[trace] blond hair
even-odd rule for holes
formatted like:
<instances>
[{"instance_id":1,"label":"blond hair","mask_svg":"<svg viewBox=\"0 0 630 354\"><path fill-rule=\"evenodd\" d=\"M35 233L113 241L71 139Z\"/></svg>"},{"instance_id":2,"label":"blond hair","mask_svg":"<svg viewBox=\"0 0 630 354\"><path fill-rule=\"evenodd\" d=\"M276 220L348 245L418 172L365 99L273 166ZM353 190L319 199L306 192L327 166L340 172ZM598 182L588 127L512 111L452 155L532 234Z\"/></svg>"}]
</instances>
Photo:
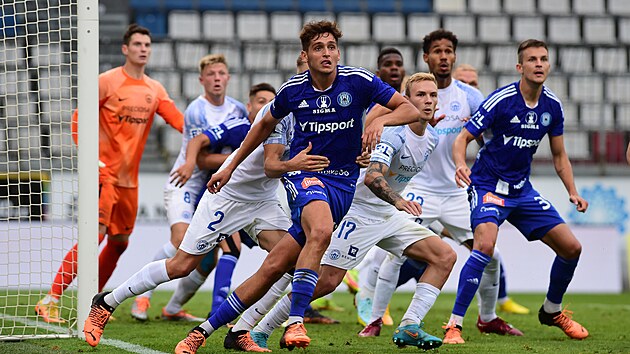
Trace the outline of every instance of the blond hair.
<instances>
[{"instance_id":1,"label":"blond hair","mask_svg":"<svg viewBox=\"0 0 630 354\"><path fill-rule=\"evenodd\" d=\"M472 65L463 63L456 67L455 72L455 73L461 71L471 71L475 73L477 73L478 72L476 68L473 66Z\"/></svg>"},{"instance_id":2,"label":"blond hair","mask_svg":"<svg viewBox=\"0 0 630 354\"><path fill-rule=\"evenodd\" d=\"M205 56L200 60L199 65L199 69L200 73L203 73L203 71L207 66L220 63L223 64L229 69L228 66L225 56L222 54L210 54Z\"/></svg>"},{"instance_id":3,"label":"blond hair","mask_svg":"<svg viewBox=\"0 0 630 354\"><path fill-rule=\"evenodd\" d=\"M423 72L419 72L410 76L406 82L405 87L405 94L408 98L410 95L410 89L413 83L417 82L426 81L432 81L436 86L437 88L437 81L434 75L430 73Z\"/></svg>"}]
</instances>

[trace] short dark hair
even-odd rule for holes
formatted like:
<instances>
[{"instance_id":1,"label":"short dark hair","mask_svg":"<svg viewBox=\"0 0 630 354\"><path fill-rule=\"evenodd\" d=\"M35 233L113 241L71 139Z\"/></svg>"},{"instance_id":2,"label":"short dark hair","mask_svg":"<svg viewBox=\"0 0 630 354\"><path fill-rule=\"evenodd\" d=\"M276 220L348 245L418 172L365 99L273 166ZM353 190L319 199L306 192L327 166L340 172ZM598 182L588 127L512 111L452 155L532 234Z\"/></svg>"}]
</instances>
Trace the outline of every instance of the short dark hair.
<instances>
[{"instance_id":1,"label":"short dark hair","mask_svg":"<svg viewBox=\"0 0 630 354\"><path fill-rule=\"evenodd\" d=\"M271 92L275 95L276 95L276 91L274 87L268 83L262 82L264 83L259 83L251 87L249 93L249 97L251 97L255 96L258 92L263 91L267 91Z\"/></svg>"},{"instance_id":2,"label":"short dark hair","mask_svg":"<svg viewBox=\"0 0 630 354\"><path fill-rule=\"evenodd\" d=\"M519 44L519 45L517 53L518 55L518 63L522 64L523 62L523 57L522 53L525 49L533 47L542 47L546 49L548 52L548 47L546 43L544 41L535 39L528 39L523 41Z\"/></svg>"},{"instance_id":3,"label":"short dark hair","mask_svg":"<svg viewBox=\"0 0 630 354\"><path fill-rule=\"evenodd\" d=\"M128 26L126 31L123 36L123 44L125 45L129 45L132 35L138 33L151 37L150 31L146 28L138 25L134 23Z\"/></svg>"},{"instance_id":4,"label":"short dark hair","mask_svg":"<svg viewBox=\"0 0 630 354\"><path fill-rule=\"evenodd\" d=\"M326 19L321 21L312 21L305 24L302 29L299 36L302 46L302 50L307 51L311 40L320 36L325 33L330 33L335 39L337 42L343 35L341 31L338 27L336 22L327 21Z\"/></svg>"},{"instance_id":5,"label":"short dark hair","mask_svg":"<svg viewBox=\"0 0 630 354\"><path fill-rule=\"evenodd\" d=\"M378 56L377 61L377 68L381 67L384 56L391 54L395 54L399 55L402 59L404 59L401 53L397 48L391 47L386 47L381 50Z\"/></svg>"},{"instance_id":6,"label":"short dark hair","mask_svg":"<svg viewBox=\"0 0 630 354\"><path fill-rule=\"evenodd\" d=\"M435 41L437 41L442 39L446 39L452 42L454 51L456 50L458 42L457 36L453 32L443 29L439 29L430 33L423 38L423 53L428 54L430 50L431 44Z\"/></svg>"}]
</instances>

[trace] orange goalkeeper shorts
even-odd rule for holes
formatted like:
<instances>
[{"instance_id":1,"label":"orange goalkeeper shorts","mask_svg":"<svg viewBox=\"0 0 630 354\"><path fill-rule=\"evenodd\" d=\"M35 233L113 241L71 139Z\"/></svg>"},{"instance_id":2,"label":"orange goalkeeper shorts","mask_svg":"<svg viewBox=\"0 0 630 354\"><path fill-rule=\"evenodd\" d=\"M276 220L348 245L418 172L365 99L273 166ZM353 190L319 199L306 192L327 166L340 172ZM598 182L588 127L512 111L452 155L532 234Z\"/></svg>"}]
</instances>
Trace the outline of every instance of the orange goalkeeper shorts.
<instances>
[{"instance_id":1,"label":"orange goalkeeper shorts","mask_svg":"<svg viewBox=\"0 0 630 354\"><path fill-rule=\"evenodd\" d=\"M133 230L136 220L138 205L138 188L128 188L116 186L110 183L101 183L99 186L99 223L106 226L108 235L130 234Z\"/></svg>"}]
</instances>

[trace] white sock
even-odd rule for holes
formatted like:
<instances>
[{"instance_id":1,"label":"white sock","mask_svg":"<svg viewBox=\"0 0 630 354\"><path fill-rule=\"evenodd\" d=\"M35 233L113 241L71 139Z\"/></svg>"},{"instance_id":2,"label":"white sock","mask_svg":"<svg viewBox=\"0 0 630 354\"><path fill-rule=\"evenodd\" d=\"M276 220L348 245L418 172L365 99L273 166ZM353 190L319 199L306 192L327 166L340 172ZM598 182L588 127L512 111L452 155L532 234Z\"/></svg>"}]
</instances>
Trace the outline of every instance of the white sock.
<instances>
[{"instance_id":1,"label":"white sock","mask_svg":"<svg viewBox=\"0 0 630 354\"><path fill-rule=\"evenodd\" d=\"M212 327L208 319L201 324L198 326L204 329L208 335L211 335L216 329Z\"/></svg>"},{"instance_id":2,"label":"white sock","mask_svg":"<svg viewBox=\"0 0 630 354\"><path fill-rule=\"evenodd\" d=\"M497 299L499 290L500 274L500 254L498 248L495 248L493 256L491 260L485 268L481 278L480 284L478 289L479 303L479 313L480 319L484 322L489 322L493 320L497 317L496 311Z\"/></svg>"},{"instance_id":3,"label":"white sock","mask_svg":"<svg viewBox=\"0 0 630 354\"><path fill-rule=\"evenodd\" d=\"M401 325L402 326L414 323L420 324L435 302L441 290L430 284L422 282L418 282L411 302L402 318Z\"/></svg>"},{"instance_id":4,"label":"white sock","mask_svg":"<svg viewBox=\"0 0 630 354\"><path fill-rule=\"evenodd\" d=\"M453 324L463 327L463 319L465 319L461 316L453 314L451 314L448 324L449 325Z\"/></svg>"},{"instance_id":5,"label":"white sock","mask_svg":"<svg viewBox=\"0 0 630 354\"><path fill-rule=\"evenodd\" d=\"M359 284L361 296L372 298L374 294L374 290L377 282L379 268L388 253L380 248L378 247L373 247L368 253L364 261L364 266L362 266L359 272Z\"/></svg>"},{"instance_id":6,"label":"white sock","mask_svg":"<svg viewBox=\"0 0 630 354\"><path fill-rule=\"evenodd\" d=\"M550 301L546 298L543 304L543 310L547 313L554 313L562 311L562 304L557 304Z\"/></svg>"},{"instance_id":7,"label":"white sock","mask_svg":"<svg viewBox=\"0 0 630 354\"><path fill-rule=\"evenodd\" d=\"M149 263L139 271L113 290L111 293L106 295L104 299L107 304L115 308L125 300L131 297L136 296L150 289L154 289L158 285L167 281L171 280L168 275L165 264L167 260L160 260Z\"/></svg>"},{"instance_id":8,"label":"white sock","mask_svg":"<svg viewBox=\"0 0 630 354\"><path fill-rule=\"evenodd\" d=\"M370 323L383 316L396 288L399 276L400 269L407 257L398 257L390 255L385 258L378 273L378 278L373 296L372 313Z\"/></svg>"},{"instance_id":9,"label":"white sock","mask_svg":"<svg viewBox=\"0 0 630 354\"><path fill-rule=\"evenodd\" d=\"M175 254L177 250L177 248L169 241L167 241L158 251L154 256L153 261L156 261L164 259L172 258ZM145 297L146 297L150 299L154 290L155 289L151 289L140 295L138 296Z\"/></svg>"},{"instance_id":10,"label":"white sock","mask_svg":"<svg viewBox=\"0 0 630 354\"><path fill-rule=\"evenodd\" d=\"M207 277L202 274L195 269L187 276L181 279L180 280L175 291L171 297L165 309L168 314L175 314L181 311L183 305L188 302L205 281Z\"/></svg>"},{"instance_id":11,"label":"white sock","mask_svg":"<svg viewBox=\"0 0 630 354\"><path fill-rule=\"evenodd\" d=\"M268 313L275 303L276 303L292 280L292 275L285 273L281 279L277 281L263 297L257 302L246 310L241 316L233 328L234 333L235 332L243 330L252 331L256 324L264 315Z\"/></svg>"},{"instance_id":12,"label":"white sock","mask_svg":"<svg viewBox=\"0 0 630 354\"><path fill-rule=\"evenodd\" d=\"M276 304L254 329L253 332L262 332L271 335L275 329L280 327L285 320L287 320L290 310L291 303L291 299L286 295L279 300Z\"/></svg>"}]
</instances>

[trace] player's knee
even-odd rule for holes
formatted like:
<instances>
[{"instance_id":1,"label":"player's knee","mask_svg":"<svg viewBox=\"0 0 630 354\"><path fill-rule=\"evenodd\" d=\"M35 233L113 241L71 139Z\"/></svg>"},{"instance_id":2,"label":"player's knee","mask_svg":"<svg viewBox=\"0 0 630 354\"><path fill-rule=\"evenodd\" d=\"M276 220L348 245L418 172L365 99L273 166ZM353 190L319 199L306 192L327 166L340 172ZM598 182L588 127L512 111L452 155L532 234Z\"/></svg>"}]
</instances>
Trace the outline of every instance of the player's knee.
<instances>
[{"instance_id":1,"label":"player's knee","mask_svg":"<svg viewBox=\"0 0 630 354\"><path fill-rule=\"evenodd\" d=\"M263 263L259 271L260 273L265 275L265 279L267 279L272 283L280 279L290 268L286 263L278 259L272 259L271 257L267 257Z\"/></svg>"},{"instance_id":2,"label":"player's knee","mask_svg":"<svg viewBox=\"0 0 630 354\"><path fill-rule=\"evenodd\" d=\"M581 254L582 248L581 244L576 240L577 241L564 248L561 256L566 259L574 259L579 258Z\"/></svg>"},{"instance_id":3,"label":"player's knee","mask_svg":"<svg viewBox=\"0 0 630 354\"><path fill-rule=\"evenodd\" d=\"M332 233L332 227L328 227L327 225L319 225L311 229L307 237L307 242L313 247L323 248L324 250L328 247Z\"/></svg>"},{"instance_id":4,"label":"player's knee","mask_svg":"<svg viewBox=\"0 0 630 354\"><path fill-rule=\"evenodd\" d=\"M196 267L198 262L197 262L195 257L183 257L175 258L168 259L166 262L167 273L168 273L170 279L175 279L184 277L190 274Z\"/></svg>"}]
</instances>

